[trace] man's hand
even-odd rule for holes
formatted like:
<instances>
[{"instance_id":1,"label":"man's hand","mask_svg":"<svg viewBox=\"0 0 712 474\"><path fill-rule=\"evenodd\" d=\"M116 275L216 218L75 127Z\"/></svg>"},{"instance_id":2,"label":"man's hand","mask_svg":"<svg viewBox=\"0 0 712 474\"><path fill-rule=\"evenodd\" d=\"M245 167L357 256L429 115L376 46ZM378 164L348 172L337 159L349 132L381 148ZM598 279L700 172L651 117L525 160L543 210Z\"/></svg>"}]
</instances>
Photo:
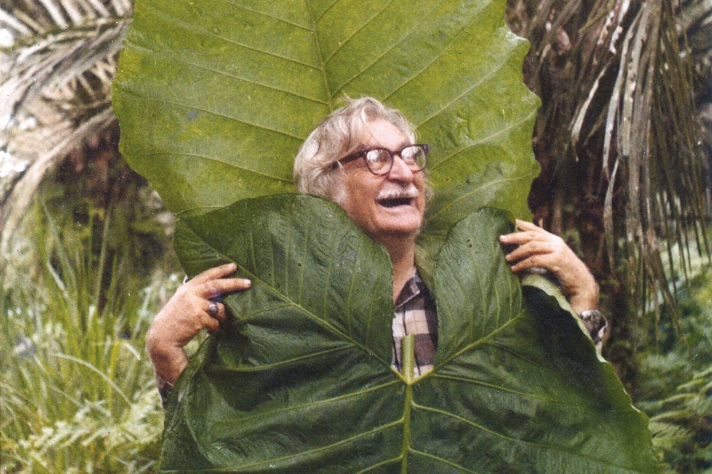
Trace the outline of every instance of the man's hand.
<instances>
[{"instance_id":1,"label":"man's hand","mask_svg":"<svg viewBox=\"0 0 712 474\"><path fill-rule=\"evenodd\" d=\"M147 335L147 348L157 375L172 385L189 362L183 348L204 328L212 334L218 331L221 323L225 321L225 304L213 300L224 294L250 288L251 284L250 280L239 278L224 278L236 271L237 267L234 262L207 270L180 286L173 296L153 320Z\"/></svg>"},{"instance_id":2,"label":"man's hand","mask_svg":"<svg viewBox=\"0 0 712 474\"><path fill-rule=\"evenodd\" d=\"M518 272L527 270L537 267L546 269L555 275L564 294L574 310L579 315L582 311L597 309L598 305L598 286L591 272L560 237L556 236L529 222L517 220L516 225L518 232L500 236L500 243L507 245L519 245L516 249L505 256L506 262L513 263L511 271Z\"/></svg>"}]
</instances>

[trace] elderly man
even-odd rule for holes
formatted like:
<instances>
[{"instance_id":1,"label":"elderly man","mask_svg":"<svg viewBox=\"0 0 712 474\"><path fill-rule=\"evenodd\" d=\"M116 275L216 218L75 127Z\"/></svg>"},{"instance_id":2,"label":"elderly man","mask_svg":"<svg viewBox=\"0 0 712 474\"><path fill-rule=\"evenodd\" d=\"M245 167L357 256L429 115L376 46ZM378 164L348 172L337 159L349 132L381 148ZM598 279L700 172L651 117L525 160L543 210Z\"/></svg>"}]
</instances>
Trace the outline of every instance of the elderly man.
<instances>
[{"instance_id":1,"label":"elderly man","mask_svg":"<svg viewBox=\"0 0 712 474\"><path fill-rule=\"evenodd\" d=\"M437 343L437 315L434 302L418 274L415 262L415 241L422 225L429 191L425 177L428 146L415 143L414 130L402 114L371 98L361 98L332 113L306 140L295 159L294 172L297 189L301 192L322 196L339 204L362 231L387 249L393 268L393 297L395 312L392 328L393 340L393 365L400 371L400 342L405 335L415 334L415 375L421 375L432 369ZM208 270L182 285L152 323L146 340L162 394L166 394L189 362L183 347L203 328L214 334L226 318L224 305L215 299L222 294L249 289L250 280L228 277L237 269L233 263ZM502 244L518 246L506 258L515 273L542 267L554 274L572 307L581 316L598 346L605 329L605 321L597 311L598 287L590 272L561 239L530 223L517 221L517 232L499 237Z\"/></svg>"}]
</instances>

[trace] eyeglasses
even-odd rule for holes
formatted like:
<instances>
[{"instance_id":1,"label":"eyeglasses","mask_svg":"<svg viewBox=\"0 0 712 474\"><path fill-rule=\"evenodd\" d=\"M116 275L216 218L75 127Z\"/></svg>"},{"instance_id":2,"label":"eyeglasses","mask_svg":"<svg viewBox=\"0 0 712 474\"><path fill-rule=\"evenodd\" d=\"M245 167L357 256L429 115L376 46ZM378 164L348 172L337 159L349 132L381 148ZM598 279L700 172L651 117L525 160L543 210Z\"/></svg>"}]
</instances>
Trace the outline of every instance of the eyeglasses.
<instances>
[{"instance_id":1,"label":"eyeglasses","mask_svg":"<svg viewBox=\"0 0 712 474\"><path fill-rule=\"evenodd\" d=\"M392 151L384 148L372 148L356 152L338 160L332 164L332 169L346 163L363 157L370 172L376 175L386 175L391 171L393 164L395 155L399 156L412 172L417 172L423 170L426 165L426 157L430 147L426 144L415 144L406 146L400 150L396 151Z\"/></svg>"}]
</instances>

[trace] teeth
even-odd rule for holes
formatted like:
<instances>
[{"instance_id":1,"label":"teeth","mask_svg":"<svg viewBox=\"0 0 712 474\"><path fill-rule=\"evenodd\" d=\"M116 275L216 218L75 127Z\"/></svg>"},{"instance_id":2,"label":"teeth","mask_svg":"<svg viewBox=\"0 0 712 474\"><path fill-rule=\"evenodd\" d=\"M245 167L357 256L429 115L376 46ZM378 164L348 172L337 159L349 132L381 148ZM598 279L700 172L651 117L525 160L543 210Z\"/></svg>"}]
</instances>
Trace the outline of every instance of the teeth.
<instances>
[{"instance_id":1,"label":"teeth","mask_svg":"<svg viewBox=\"0 0 712 474\"><path fill-rule=\"evenodd\" d=\"M412 205L414 199L418 197L419 193L418 189L413 185L403 188L393 188L381 191L377 196L376 199L379 205L390 208L406 205Z\"/></svg>"}]
</instances>

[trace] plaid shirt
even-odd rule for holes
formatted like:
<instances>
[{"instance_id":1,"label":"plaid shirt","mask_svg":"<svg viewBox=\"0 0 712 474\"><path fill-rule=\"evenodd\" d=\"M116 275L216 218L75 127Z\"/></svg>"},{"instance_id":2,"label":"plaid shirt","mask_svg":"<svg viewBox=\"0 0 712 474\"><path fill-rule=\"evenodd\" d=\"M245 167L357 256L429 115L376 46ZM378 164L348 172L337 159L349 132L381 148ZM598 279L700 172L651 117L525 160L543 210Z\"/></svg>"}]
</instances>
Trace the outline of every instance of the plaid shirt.
<instances>
[{"instance_id":1,"label":"plaid shirt","mask_svg":"<svg viewBox=\"0 0 712 474\"><path fill-rule=\"evenodd\" d=\"M402 339L407 335L414 334L414 350L415 354L414 377L424 375L433 369L438 339L438 322L436 306L434 301L416 270L413 277L407 282L396 301L395 312L392 324L393 352L393 359L392 366L402 372ZM588 311L579 316L600 354L604 342L607 338L609 329L606 318L598 311Z\"/></svg>"},{"instance_id":2,"label":"plaid shirt","mask_svg":"<svg viewBox=\"0 0 712 474\"><path fill-rule=\"evenodd\" d=\"M396 301L394 316L392 322L392 345L393 349L392 366L400 372L402 368L402 339L407 335L414 334L414 377L424 375L433 369L438 339L438 329L436 305L420 276L416 271L413 277L407 282ZM606 319L598 313L599 320L593 321L584 317L582 319L599 352L608 332L608 327ZM168 395L172 390L173 386L156 374L156 381L164 405Z\"/></svg>"},{"instance_id":3,"label":"plaid shirt","mask_svg":"<svg viewBox=\"0 0 712 474\"><path fill-rule=\"evenodd\" d=\"M414 350L415 354L414 367L414 376L421 376L432 370L434 362L437 345L438 334L436 306L434 301L417 272L412 278L407 282L396 301L394 317L392 321L393 355L392 365L400 372L402 371L401 348L402 339L407 335L414 335Z\"/></svg>"}]
</instances>

